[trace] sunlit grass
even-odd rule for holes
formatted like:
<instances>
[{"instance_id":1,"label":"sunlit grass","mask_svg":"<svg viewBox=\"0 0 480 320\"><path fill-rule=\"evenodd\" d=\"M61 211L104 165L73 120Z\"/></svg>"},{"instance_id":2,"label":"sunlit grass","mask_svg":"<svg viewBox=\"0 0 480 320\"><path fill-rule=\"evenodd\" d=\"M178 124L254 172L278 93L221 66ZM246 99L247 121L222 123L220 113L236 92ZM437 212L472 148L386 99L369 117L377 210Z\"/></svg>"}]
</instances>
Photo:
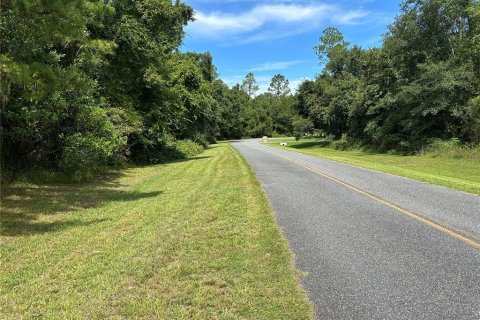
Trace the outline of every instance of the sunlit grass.
<instances>
[{"instance_id":1,"label":"sunlit grass","mask_svg":"<svg viewBox=\"0 0 480 320\"><path fill-rule=\"evenodd\" d=\"M410 156L367 152L362 150L351 150L343 151L319 146L316 139L306 139L298 141L289 138L270 140L268 145L342 162L369 169L381 171L422 181L480 195L480 161L473 159L457 159L446 155L444 156L437 154L412 155ZM288 146L280 146L280 142L287 142Z\"/></svg>"},{"instance_id":2,"label":"sunlit grass","mask_svg":"<svg viewBox=\"0 0 480 320\"><path fill-rule=\"evenodd\" d=\"M312 319L312 309L299 285L288 248L276 225L264 193L249 167L236 151L225 143L214 146L198 157L168 164L128 169L104 177L101 182L78 185L69 184L17 185L5 190L2 196L1 229L0 318L99 319Z\"/></svg>"}]
</instances>

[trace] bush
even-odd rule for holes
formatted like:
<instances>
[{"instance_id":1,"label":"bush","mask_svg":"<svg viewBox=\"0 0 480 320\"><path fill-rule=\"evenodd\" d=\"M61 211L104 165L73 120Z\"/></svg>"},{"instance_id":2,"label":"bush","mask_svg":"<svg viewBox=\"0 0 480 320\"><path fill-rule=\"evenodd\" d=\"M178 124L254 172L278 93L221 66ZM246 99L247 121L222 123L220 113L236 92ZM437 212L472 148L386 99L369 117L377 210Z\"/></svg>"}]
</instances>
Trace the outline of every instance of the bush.
<instances>
[{"instance_id":1,"label":"bush","mask_svg":"<svg viewBox=\"0 0 480 320\"><path fill-rule=\"evenodd\" d=\"M107 164L109 157L112 155L115 148L115 144L105 139L94 135L90 133L84 134L77 133L69 136L65 139L65 147L61 163L61 168L76 180L80 180L92 178L94 174L103 169Z\"/></svg>"},{"instance_id":2,"label":"bush","mask_svg":"<svg viewBox=\"0 0 480 320\"><path fill-rule=\"evenodd\" d=\"M207 148L209 144L209 140L205 134L197 133L196 133L193 138L193 142L202 146L204 147L202 148ZM187 140L189 139L183 141L188 141L192 142L192 140Z\"/></svg>"},{"instance_id":3,"label":"bush","mask_svg":"<svg viewBox=\"0 0 480 320\"><path fill-rule=\"evenodd\" d=\"M156 143L147 144L143 150L136 150L135 154L135 163L140 164L155 164L167 162L175 160L183 159L197 155L206 150L203 146L190 140L175 140L173 136L165 133Z\"/></svg>"},{"instance_id":4,"label":"bush","mask_svg":"<svg viewBox=\"0 0 480 320\"><path fill-rule=\"evenodd\" d=\"M194 142L190 140L179 140L174 143L174 149L180 153L182 157L186 158L198 155L204 151L204 147L201 145Z\"/></svg>"},{"instance_id":5,"label":"bush","mask_svg":"<svg viewBox=\"0 0 480 320\"><path fill-rule=\"evenodd\" d=\"M348 138L346 134L342 134L342 135L341 139L331 142L330 147L337 150L346 150L350 148L351 146L351 145Z\"/></svg>"},{"instance_id":6,"label":"bush","mask_svg":"<svg viewBox=\"0 0 480 320\"><path fill-rule=\"evenodd\" d=\"M471 100L469 104L470 108L469 114L468 129L468 134L471 138L471 141L476 144L480 145L480 96L479 96L474 99Z\"/></svg>"},{"instance_id":7,"label":"bush","mask_svg":"<svg viewBox=\"0 0 480 320\"><path fill-rule=\"evenodd\" d=\"M422 154L433 157L442 157L458 159L467 159L480 160L480 146L468 145L462 145L458 138L454 138L446 141L442 140L434 140L426 149L422 151Z\"/></svg>"},{"instance_id":8,"label":"bush","mask_svg":"<svg viewBox=\"0 0 480 320\"><path fill-rule=\"evenodd\" d=\"M271 135L272 138L280 138L287 137L287 135L286 134L282 134L275 131L273 131Z\"/></svg>"},{"instance_id":9,"label":"bush","mask_svg":"<svg viewBox=\"0 0 480 320\"><path fill-rule=\"evenodd\" d=\"M313 131L314 127L313 123L310 119L298 118L297 119L293 121L293 128L295 136L295 138L297 141L301 139L306 134L311 134Z\"/></svg>"}]
</instances>

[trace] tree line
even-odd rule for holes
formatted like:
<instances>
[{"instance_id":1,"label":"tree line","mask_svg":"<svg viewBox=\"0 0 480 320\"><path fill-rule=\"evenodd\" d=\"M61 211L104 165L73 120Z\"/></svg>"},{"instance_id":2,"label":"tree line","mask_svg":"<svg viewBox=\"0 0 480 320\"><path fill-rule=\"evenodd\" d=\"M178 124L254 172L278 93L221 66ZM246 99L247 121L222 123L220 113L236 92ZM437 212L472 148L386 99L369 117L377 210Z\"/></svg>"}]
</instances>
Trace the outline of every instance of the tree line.
<instances>
[{"instance_id":1,"label":"tree line","mask_svg":"<svg viewBox=\"0 0 480 320\"><path fill-rule=\"evenodd\" d=\"M193 8L179 1L161 0L118 0L114 1L64 0L6 0L1 2L0 45L1 156L2 174L33 169L61 170L79 177L90 176L106 167L132 163L155 163L197 154L210 143L220 139L240 138L248 136L271 135L274 131L285 133L290 130L289 117L295 114L287 79L279 75L272 79L272 94L257 96L258 87L252 74L248 75L245 82L230 89L219 78L210 53L179 52L185 27L193 18Z\"/></svg>"},{"instance_id":2,"label":"tree line","mask_svg":"<svg viewBox=\"0 0 480 320\"><path fill-rule=\"evenodd\" d=\"M3 0L0 5L1 12L0 29L1 38L0 53L1 149L2 172L11 171L15 172L35 168L61 170L81 175L93 173L106 166L117 165L130 161L145 163L154 163L198 152L198 145L205 146L217 137L220 123L225 122L226 113L216 95L221 88L210 53L182 53L178 50L184 36L184 28L193 18L193 8L179 1L159 0L119 0L111 1L67 0Z\"/></svg>"},{"instance_id":3,"label":"tree line","mask_svg":"<svg viewBox=\"0 0 480 320\"><path fill-rule=\"evenodd\" d=\"M230 117L230 122L223 125L221 130L225 130L221 136L227 138L256 137L282 135L288 135L293 133L295 121L300 118L295 109L295 96L293 95L289 86L289 81L282 74L274 75L266 92L259 94L259 87L254 76L250 71L241 83L234 86L230 89L226 88L225 95L231 98L224 100L224 107L229 110L234 110L237 114L237 120L232 122Z\"/></svg>"},{"instance_id":4,"label":"tree line","mask_svg":"<svg viewBox=\"0 0 480 320\"><path fill-rule=\"evenodd\" d=\"M381 47L368 49L350 45L337 28L329 28L324 31L315 50L325 67L322 73L313 81L304 81L297 91L296 108L301 115L310 121L326 140L339 140L345 145L366 145L382 150L393 150L415 152L437 140L453 140L461 143L478 144L480 139L480 4L477 0L405 0L401 5L400 13L389 27Z\"/></svg>"},{"instance_id":5,"label":"tree line","mask_svg":"<svg viewBox=\"0 0 480 320\"><path fill-rule=\"evenodd\" d=\"M77 176L91 175L105 167L128 163L155 163L196 154L218 139L297 134L297 138L313 131L328 141L338 140L347 145L365 145L384 150L415 151L437 139L456 139L463 143L480 143L480 6L478 0L404 0L400 13L389 27L380 48L365 49L347 42L339 30L330 27L324 31L315 50L324 68L315 80L304 81L294 93L290 91L288 79L279 74L273 77L267 92L261 93L252 73L247 74L243 82L230 88L219 78L210 53L179 52L186 26L194 17L193 8L179 1L161 0L61 0L3 0L0 4L0 74L1 158L2 174L33 169L61 170Z\"/></svg>"}]
</instances>

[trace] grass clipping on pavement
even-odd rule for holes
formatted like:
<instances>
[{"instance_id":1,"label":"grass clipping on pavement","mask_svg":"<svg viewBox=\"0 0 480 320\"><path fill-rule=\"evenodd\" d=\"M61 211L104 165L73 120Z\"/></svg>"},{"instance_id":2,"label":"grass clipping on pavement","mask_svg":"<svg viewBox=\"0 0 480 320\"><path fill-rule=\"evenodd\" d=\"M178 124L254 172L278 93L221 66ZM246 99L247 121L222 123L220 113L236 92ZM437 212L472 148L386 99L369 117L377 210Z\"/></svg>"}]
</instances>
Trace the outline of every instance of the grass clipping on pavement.
<instances>
[{"instance_id":1,"label":"grass clipping on pavement","mask_svg":"<svg viewBox=\"0 0 480 320\"><path fill-rule=\"evenodd\" d=\"M184 161L124 170L106 177L100 182L85 184L13 185L2 194L1 232L0 319L19 318L96 319L104 318L185 319L312 319L312 308L298 282L286 241L282 238L265 196L253 173L241 156L226 143L213 146L201 155Z\"/></svg>"}]
</instances>

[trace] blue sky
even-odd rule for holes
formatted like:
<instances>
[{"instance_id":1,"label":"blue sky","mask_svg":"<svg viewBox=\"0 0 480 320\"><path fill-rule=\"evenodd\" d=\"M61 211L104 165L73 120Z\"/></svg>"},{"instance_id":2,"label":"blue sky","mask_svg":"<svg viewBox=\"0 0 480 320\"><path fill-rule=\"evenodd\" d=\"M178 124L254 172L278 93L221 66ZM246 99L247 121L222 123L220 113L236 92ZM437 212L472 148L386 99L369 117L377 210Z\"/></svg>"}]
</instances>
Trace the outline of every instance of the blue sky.
<instances>
[{"instance_id":1,"label":"blue sky","mask_svg":"<svg viewBox=\"0 0 480 320\"><path fill-rule=\"evenodd\" d=\"M312 1L298 0L294 1L232 0L184 0L194 8L196 21L189 24L182 51L211 52L222 80L230 86L240 83L248 72L253 72L262 91L266 90L272 77L278 73L285 75L294 89L303 79L313 79L322 69L313 50L322 31L329 26L334 26L340 29L350 43L368 47L380 45L382 36L399 11L400 0L338 0Z\"/></svg>"}]
</instances>

